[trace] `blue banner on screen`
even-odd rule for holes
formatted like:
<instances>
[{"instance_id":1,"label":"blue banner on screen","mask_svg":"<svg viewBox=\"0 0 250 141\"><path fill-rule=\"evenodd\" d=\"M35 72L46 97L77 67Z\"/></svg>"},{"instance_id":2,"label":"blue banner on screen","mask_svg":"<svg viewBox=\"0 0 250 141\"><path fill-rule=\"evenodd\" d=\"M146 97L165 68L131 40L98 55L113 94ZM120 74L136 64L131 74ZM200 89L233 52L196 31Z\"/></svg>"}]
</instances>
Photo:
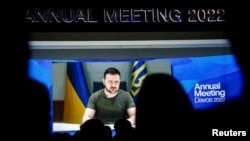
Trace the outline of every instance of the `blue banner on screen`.
<instances>
[{"instance_id":1,"label":"blue banner on screen","mask_svg":"<svg viewBox=\"0 0 250 141\"><path fill-rule=\"evenodd\" d=\"M172 67L172 75L180 81L187 93L189 97L192 102L195 109L209 109L219 105L227 101L230 101L238 98L241 94L243 87L243 77L240 69L233 55L226 55L222 56L197 57L185 58L171 59Z\"/></svg>"}]
</instances>

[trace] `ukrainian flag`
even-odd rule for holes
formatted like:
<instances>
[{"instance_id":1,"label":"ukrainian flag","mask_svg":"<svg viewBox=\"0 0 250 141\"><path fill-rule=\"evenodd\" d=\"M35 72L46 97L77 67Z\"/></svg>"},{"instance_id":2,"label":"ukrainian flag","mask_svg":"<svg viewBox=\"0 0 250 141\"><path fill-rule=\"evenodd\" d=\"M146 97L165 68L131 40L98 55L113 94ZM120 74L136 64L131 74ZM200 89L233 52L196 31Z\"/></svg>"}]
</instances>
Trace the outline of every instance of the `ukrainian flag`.
<instances>
[{"instance_id":1,"label":"ukrainian flag","mask_svg":"<svg viewBox=\"0 0 250 141\"><path fill-rule=\"evenodd\" d=\"M79 124L82 123L82 118L85 111L89 97L89 92L88 87L86 82L84 73L81 62L70 62L68 63L67 64L67 73L66 80L64 106L64 110L63 121L67 123L75 123Z\"/></svg>"},{"instance_id":2,"label":"ukrainian flag","mask_svg":"<svg viewBox=\"0 0 250 141\"><path fill-rule=\"evenodd\" d=\"M146 62L144 61L136 61L134 62L133 63L132 68L132 72L131 87L131 93L135 100L135 102L137 98L137 94L138 94L141 87L144 79L146 78L147 74Z\"/></svg>"}]
</instances>

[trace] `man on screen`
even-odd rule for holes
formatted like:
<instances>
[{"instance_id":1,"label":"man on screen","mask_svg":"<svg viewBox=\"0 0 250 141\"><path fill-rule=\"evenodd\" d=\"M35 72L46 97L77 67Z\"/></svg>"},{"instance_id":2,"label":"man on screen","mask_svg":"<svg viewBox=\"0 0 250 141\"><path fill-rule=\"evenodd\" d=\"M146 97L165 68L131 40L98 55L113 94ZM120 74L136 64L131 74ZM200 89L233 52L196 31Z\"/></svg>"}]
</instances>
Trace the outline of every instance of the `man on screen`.
<instances>
[{"instance_id":1,"label":"man on screen","mask_svg":"<svg viewBox=\"0 0 250 141\"><path fill-rule=\"evenodd\" d=\"M111 67L106 69L104 73L103 83L104 85L106 87L95 92L90 96L87 107L84 114L82 122L84 123L85 121L93 118L97 118L102 120L105 124L114 124L118 119L127 118L127 119L133 126L135 123L136 107L133 99L129 92L119 89L120 85L121 77L120 71L115 68Z\"/></svg>"}]
</instances>

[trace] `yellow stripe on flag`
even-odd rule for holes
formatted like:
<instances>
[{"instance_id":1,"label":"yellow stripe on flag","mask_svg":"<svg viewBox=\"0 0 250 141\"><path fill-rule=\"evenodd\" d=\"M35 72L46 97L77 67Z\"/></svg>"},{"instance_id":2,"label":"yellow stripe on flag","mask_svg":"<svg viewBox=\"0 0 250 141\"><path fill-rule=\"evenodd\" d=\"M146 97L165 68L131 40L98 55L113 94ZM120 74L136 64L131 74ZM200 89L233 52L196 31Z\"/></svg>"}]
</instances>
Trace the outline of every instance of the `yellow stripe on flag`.
<instances>
[{"instance_id":1,"label":"yellow stripe on flag","mask_svg":"<svg viewBox=\"0 0 250 141\"><path fill-rule=\"evenodd\" d=\"M69 123L80 123L82 122L82 118L83 114L85 111L85 107L78 96L78 95L74 89L67 75L66 80L66 88L65 93L64 110L64 119L63 117L64 122Z\"/></svg>"}]
</instances>

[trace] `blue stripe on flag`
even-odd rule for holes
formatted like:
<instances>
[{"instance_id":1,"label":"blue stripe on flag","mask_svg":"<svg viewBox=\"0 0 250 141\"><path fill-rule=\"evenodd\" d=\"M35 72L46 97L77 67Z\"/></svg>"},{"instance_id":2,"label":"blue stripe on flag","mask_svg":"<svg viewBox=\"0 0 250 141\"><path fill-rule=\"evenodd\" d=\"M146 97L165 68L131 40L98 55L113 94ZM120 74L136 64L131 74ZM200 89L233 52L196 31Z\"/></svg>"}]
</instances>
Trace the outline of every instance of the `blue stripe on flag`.
<instances>
[{"instance_id":1,"label":"blue stripe on flag","mask_svg":"<svg viewBox=\"0 0 250 141\"><path fill-rule=\"evenodd\" d=\"M67 74L75 90L83 104L86 108L88 101L89 95L89 91L87 85L86 80L82 66L82 63L80 62L69 62L67 65Z\"/></svg>"}]
</instances>

